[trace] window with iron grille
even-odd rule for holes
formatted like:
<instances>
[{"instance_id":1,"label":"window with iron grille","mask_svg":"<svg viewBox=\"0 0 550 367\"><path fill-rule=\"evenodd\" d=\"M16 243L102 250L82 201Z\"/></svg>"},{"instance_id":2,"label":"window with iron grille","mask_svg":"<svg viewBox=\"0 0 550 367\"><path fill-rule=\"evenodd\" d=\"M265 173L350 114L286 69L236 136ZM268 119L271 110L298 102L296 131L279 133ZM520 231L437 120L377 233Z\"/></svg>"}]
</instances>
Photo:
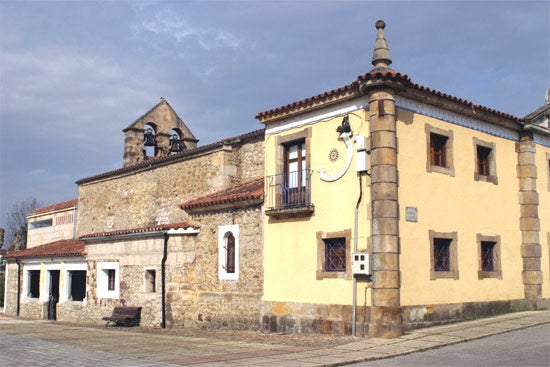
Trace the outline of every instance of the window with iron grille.
<instances>
[{"instance_id":1,"label":"window with iron grille","mask_svg":"<svg viewBox=\"0 0 550 367\"><path fill-rule=\"evenodd\" d=\"M477 234L477 238L479 263L478 279L493 278L502 279L502 272L500 262L500 236L490 236L479 234Z\"/></svg>"},{"instance_id":2,"label":"window with iron grille","mask_svg":"<svg viewBox=\"0 0 550 367\"><path fill-rule=\"evenodd\" d=\"M451 240L443 238L435 238L433 246L434 256L433 254L434 260L434 271L451 271L450 264L450 250Z\"/></svg>"},{"instance_id":3,"label":"window with iron grille","mask_svg":"<svg viewBox=\"0 0 550 367\"><path fill-rule=\"evenodd\" d=\"M457 249L458 237L457 232L436 232L430 229L429 233L430 241L430 258L431 264L430 275L430 279L434 280L440 278L444 278L459 279Z\"/></svg>"},{"instance_id":4,"label":"window with iron grille","mask_svg":"<svg viewBox=\"0 0 550 367\"><path fill-rule=\"evenodd\" d=\"M329 272L346 271L346 238L331 238L324 240L325 244L325 271Z\"/></svg>"},{"instance_id":5,"label":"window with iron grille","mask_svg":"<svg viewBox=\"0 0 550 367\"><path fill-rule=\"evenodd\" d=\"M494 266L494 250L496 243L494 242L482 241L481 244L481 255L482 271L489 272L490 272L494 271L495 267Z\"/></svg>"}]
</instances>

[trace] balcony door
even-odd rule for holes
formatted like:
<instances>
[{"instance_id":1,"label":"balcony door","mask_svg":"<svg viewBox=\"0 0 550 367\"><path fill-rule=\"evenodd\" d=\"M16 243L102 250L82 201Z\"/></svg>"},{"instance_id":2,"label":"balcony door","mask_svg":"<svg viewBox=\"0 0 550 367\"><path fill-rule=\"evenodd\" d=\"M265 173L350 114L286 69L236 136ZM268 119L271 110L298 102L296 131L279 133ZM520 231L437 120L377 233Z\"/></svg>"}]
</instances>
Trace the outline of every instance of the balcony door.
<instances>
[{"instance_id":1,"label":"balcony door","mask_svg":"<svg viewBox=\"0 0 550 367\"><path fill-rule=\"evenodd\" d=\"M307 190L306 150L305 140L301 140L284 145L284 176L283 199L283 205L287 207L300 206L306 204Z\"/></svg>"}]
</instances>

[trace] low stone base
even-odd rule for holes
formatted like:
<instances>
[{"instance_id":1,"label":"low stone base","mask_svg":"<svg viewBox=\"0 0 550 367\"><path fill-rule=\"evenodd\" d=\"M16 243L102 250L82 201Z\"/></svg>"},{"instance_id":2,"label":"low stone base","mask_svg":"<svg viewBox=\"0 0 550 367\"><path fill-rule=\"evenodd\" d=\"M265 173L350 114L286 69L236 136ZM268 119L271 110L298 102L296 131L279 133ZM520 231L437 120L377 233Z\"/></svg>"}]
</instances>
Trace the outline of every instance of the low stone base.
<instances>
[{"instance_id":1,"label":"low stone base","mask_svg":"<svg viewBox=\"0 0 550 367\"><path fill-rule=\"evenodd\" d=\"M483 302L471 302L450 304L403 306L402 308L403 326L404 330L409 330L438 325L469 320L501 314L515 312L531 310L550 309L550 299L526 300L528 299L517 299L515 300L510 300Z\"/></svg>"},{"instance_id":2,"label":"low stone base","mask_svg":"<svg viewBox=\"0 0 550 367\"><path fill-rule=\"evenodd\" d=\"M375 308L361 306L357 307L356 326L356 336L363 337L384 337L389 338L401 335L403 331L468 320L507 313L531 310L550 309L550 299L529 300L523 299L512 300L481 302L470 302L449 304L402 306L399 314L387 310L378 316L388 321L373 323L371 319L377 319ZM351 335L352 329L352 305L333 305L278 302L264 302L261 326L264 331L276 333L291 333Z\"/></svg>"}]
</instances>

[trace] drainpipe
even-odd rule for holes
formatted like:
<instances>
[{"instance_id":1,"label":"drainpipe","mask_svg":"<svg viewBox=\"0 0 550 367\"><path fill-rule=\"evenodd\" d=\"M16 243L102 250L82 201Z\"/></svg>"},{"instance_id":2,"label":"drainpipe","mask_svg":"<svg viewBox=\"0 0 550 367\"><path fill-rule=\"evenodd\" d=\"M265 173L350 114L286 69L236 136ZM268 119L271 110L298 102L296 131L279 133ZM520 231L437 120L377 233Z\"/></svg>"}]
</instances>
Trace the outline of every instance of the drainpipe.
<instances>
[{"instance_id":1,"label":"drainpipe","mask_svg":"<svg viewBox=\"0 0 550 367\"><path fill-rule=\"evenodd\" d=\"M19 316L20 314L20 306L21 286L21 263L19 259L17 259L15 260L18 267L18 272L17 289L17 293L16 312L16 316Z\"/></svg>"},{"instance_id":2,"label":"drainpipe","mask_svg":"<svg viewBox=\"0 0 550 367\"><path fill-rule=\"evenodd\" d=\"M351 253L356 253L358 248L358 218L359 206L362 199L362 174L363 173L359 172L359 180L360 192L358 200L356 204L355 210L354 225L354 235L353 252ZM357 297L357 280L354 274L353 277L353 296L352 319L352 336L356 336L356 331Z\"/></svg>"},{"instance_id":3,"label":"drainpipe","mask_svg":"<svg viewBox=\"0 0 550 367\"><path fill-rule=\"evenodd\" d=\"M167 258L167 248L169 236L165 231L164 236L163 257L161 261L161 298L162 318L161 327L166 329L166 304L165 273L165 266Z\"/></svg>"}]
</instances>

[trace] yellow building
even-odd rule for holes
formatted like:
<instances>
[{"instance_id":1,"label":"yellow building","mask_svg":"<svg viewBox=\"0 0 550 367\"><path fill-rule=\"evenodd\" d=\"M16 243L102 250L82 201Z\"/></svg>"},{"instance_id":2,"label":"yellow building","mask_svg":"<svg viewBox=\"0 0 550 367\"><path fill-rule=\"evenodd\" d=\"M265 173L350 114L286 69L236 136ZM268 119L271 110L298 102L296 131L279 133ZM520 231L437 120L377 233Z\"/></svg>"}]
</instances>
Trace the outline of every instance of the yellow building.
<instances>
[{"instance_id":1,"label":"yellow building","mask_svg":"<svg viewBox=\"0 0 550 367\"><path fill-rule=\"evenodd\" d=\"M382 337L398 336L406 329L432 324L473 318L495 313L547 307L550 294L549 263L550 231L550 130L548 126L548 105L523 119L478 105L413 83L409 77L390 68L391 58L384 34L385 23L379 20L372 64L374 68L348 85L313 97L260 113L256 116L265 126L265 173L266 179L264 233L264 327L274 331L336 333L351 333Z\"/></svg>"}]
</instances>

